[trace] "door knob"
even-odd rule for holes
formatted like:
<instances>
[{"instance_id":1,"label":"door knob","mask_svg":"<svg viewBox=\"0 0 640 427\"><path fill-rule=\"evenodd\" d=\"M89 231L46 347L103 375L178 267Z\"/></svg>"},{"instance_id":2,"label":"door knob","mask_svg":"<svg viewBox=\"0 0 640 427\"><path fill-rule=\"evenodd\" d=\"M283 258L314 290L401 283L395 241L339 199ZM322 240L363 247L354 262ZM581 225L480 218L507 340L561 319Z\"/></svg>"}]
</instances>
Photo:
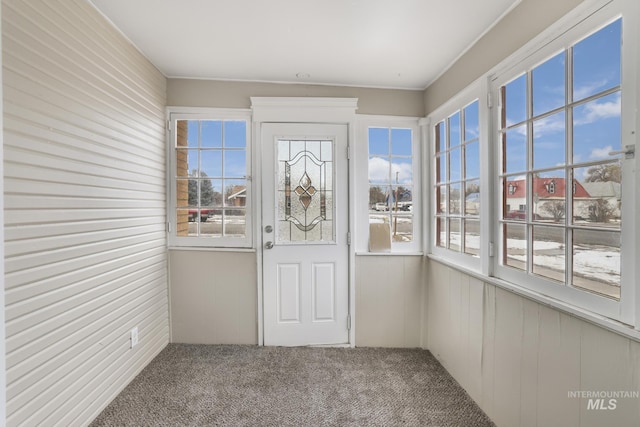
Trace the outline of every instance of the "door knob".
<instances>
[{"instance_id":1,"label":"door knob","mask_svg":"<svg viewBox=\"0 0 640 427\"><path fill-rule=\"evenodd\" d=\"M265 225L264 231L267 233L271 233L273 231L273 227L271 225L267 225L266 227Z\"/></svg>"},{"instance_id":2,"label":"door knob","mask_svg":"<svg viewBox=\"0 0 640 427\"><path fill-rule=\"evenodd\" d=\"M272 241L269 241L265 243L265 248L268 249L272 249L274 245Z\"/></svg>"}]
</instances>

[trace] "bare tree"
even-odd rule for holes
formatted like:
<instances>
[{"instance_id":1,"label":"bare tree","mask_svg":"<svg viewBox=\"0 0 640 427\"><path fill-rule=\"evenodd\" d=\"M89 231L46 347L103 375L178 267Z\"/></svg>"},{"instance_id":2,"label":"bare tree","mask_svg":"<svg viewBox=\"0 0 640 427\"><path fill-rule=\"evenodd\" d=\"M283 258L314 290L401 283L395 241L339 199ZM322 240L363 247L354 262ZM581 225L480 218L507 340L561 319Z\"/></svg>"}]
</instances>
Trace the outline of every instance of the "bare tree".
<instances>
[{"instance_id":1,"label":"bare tree","mask_svg":"<svg viewBox=\"0 0 640 427\"><path fill-rule=\"evenodd\" d=\"M621 166L617 163L608 164L598 165L590 167L587 171L587 175L585 179L586 182L608 182L610 181L620 183L622 178L621 173Z\"/></svg>"},{"instance_id":2,"label":"bare tree","mask_svg":"<svg viewBox=\"0 0 640 427\"><path fill-rule=\"evenodd\" d=\"M551 215L556 222L564 218L565 216L565 201L548 201L543 203L540 208Z\"/></svg>"},{"instance_id":3,"label":"bare tree","mask_svg":"<svg viewBox=\"0 0 640 427\"><path fill-rule=\"evenodd\" d=\"M600 198L595 200L589 204L589 218L591 221L603 223L609 222L609 220L613 218L616 210L608 201L602 198Z\"/></svg>"}]
</instances>

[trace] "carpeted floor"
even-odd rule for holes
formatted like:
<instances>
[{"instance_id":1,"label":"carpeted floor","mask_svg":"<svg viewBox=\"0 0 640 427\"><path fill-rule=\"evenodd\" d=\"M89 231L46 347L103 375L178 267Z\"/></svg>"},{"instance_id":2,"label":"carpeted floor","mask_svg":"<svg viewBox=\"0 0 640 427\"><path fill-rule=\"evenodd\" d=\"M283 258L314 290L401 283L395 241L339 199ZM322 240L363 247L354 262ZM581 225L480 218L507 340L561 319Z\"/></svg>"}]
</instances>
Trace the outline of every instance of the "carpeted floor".
<instances>
[{"instance_id":1,"label":"carpeted floor","mask_svg":"<svg viewBox=\"0 0 640 427\"><path fill-rule=\"evenodd\" d=\"M465 392L428 351L407 349L282 348L278 347L180 345L172 344L162 351L102 413L90 426L397 426L490 426L494 425Z\"/></svg>"}]
</instances>

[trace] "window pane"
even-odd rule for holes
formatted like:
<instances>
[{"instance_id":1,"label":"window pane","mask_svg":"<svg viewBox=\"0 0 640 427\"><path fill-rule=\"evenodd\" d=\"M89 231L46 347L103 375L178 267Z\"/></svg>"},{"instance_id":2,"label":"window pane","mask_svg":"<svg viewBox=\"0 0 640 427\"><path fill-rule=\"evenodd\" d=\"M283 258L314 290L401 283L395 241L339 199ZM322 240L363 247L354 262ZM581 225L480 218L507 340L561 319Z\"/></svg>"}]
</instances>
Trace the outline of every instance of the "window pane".
<instances>
[{"instance_id":1,"label":"window pane","mask_svg":"<svg viewBox=\"0 0 640 427\"><path fill-rule=\"evenodd\" d=\"M369 154L389 155L389 128L369 128Z\"/></svg>"},{"instance_id":2,"label":"window pane","mask_svg":"<svg viewBox=\"0 0 640 427\"><path fill-rule=\"evenodd\" d=\"M202 120L204 121L200 121L201 141L201 148L210 148L214 147L217 148L222 147L222 121L206 121Z\"/></svg>"},{"instance_id":3,"label":"window pane","mask_svg":"<svg viewBox=\"0 0 640 427\"><path fill-rule=\"evenodd\" d=\"M390 183L390 168L391 166L389 160L379 157L369 157L368 167L369 183L372 184L377 184L384 185Z\"/></svg>"},{"instance_id":4,"label":"window pane","mask_svg":"<svg viewBox=\"0 0 640 427\"><path fill-rule=\"evenodd\" d=\"M573 73L574 77L573 94L574 101L579 100L619 85L621 78L621 34L622 20L620 18L599 31L576 44L573 48Z\"/></svg>"},{"instance_id":5,"label":"window pane","mask_svg":"<svg viewBox=\"0 0 640 427\"><path fill-rule=\"evenodd\" d=\"M187 123L186 135L187 143L188 148L199 148L199 137L200 131L199 129L200 125L199 121L195 120L191 121L178 121ZM180 135L178 133L178 146L182 146Z\"/></svg>"},{"instance_id":6,"label":"window pane","mask_svg":"<svg viewBox=\"0 0 640 427\"><path fill-rule=\"evenodd\" d=\"M449 187L449 213L458 215L461 214L461 183L451 184Z\"/></svg>"},{"instance_id":7,"label":"window pane","mask_svg":"<svg viewBox=\"0 0 640 427\"><path fill-rule=\"evenodd\" d=\"M621 163L617 161L593 166L574 169L574 178L573 223L578 224L608 227L620 229L621 225Z\"/></svg>"},{"instance_id":8,"label":"window pane","mask_svg":"<svg viewBox=\"0 0 640 427\"><path fill-rule=\"evenodd\" d=\"M387 201L388 187L377 185L373 185L369 187L369 200L370 210L380 211L382 212L388 210Z\"/></svg>"},{"instance_id":9,"label":"window pane","mask_svg":"<svg viewBox=\"0 0 640 427\"><path fill-rule=\"evenodd\" d=\"M436 212L439 213L446 213L447 211L447 206L446 199L447 201L446 190L446 186L437 186L436 189Z\"/></svg>"},{"instance_id":10,"label":"window pane","mask_svg":"<svg viewBox=\"0 0 640 427\"><path fill-rule=\"evenodd\" d=\"M565 282L565 247L564 228L554 227L533 226L533 245L532 249L533 255L533 273L560 282Z\"/></svg>"},{"instance_id":11,"label":"window pane","mask_svg":"<svg viewBox=\"0 0 640 427\"><path fill-rule=\"evenodd\" d=\"M222 196L223 192L222 185L222 180L216 179L205 179L203 180L199 180L200 186L200 202L199 206L206 207L222 207Z\"/></svg>"},{"instance_id":12,"label":"window pane","mask_svg":"<svg viewBox=\"0 0 640 427\"><path fill-rule=\"evenodd\" d=\"M507 131L504 137L504 145L503 149L504 161L504 173L512 173L525 171L527 167L527 156L526 143L527 133L526 126L523 125Z\"/></svg>"},{"instance_id":13,"label":"window pane","mask_svg":"<svg viewBox=\"0 0 640 427\"><path fill-rule=\"evenodd\" d=\"M247 166L246 168L246 152L243 150L224 150L224 174L225 178L244 178L246 175Z\"/></svg>"},{"instance_id":14,"label":"window pane","mask_svg":"<svg viewBox=\"0 0 640 427\"><path fill-rule=\"evenodd\" d=\"M413 216L411 212L398 211L392 215L392 238L394 242L412 242L413 226Z\"/></svg>"},{"instance_id":15,"label":"window pane","mask_svg":"<svg viewBox=\"0 0 640 427\"><path fill-rule=\"evenodd\" d=\"M446 222L445 218L440 217L436 217L435 222L436 220L436 227L435 234L436 242L436 246L442 247L446 247L446 228L445 226Z\"/></svg>"},{"instance_id":16,"label":"window pane","mask_svg":"<svg viewBox=\"0 0 640 427\"><path fill-rule=\"evenodd\" d=\"M220 238L223 236L222 223L222 210L204 210L200 212L202 216L201 222L196 221L196 224L199 228L199 237L213 237Z\"/></svg>"},{"instance_id":17,"label":"window pane","mask_svg":"<svg viewBox=\"0 0 640 427\"><path fill-rule=\"evenodd\" d=\"M543 220L557 222L564 222L566 209L565 184L564 170L555 170L536 175L533 179L533 220Z\"/></svg>"},{"instance_id":18,"label":"window pane","mask_svg":"<svg viewBox=\"0 0 640 427\"><path fill-rule=\"evenodd\" d=\"M604 296L619 300L620 296L620 233L614 232L583 230L573 230L573 276L572 281L573 285Z\"/></svg>"},{"instance_id":19,"label":"window pane","mask_svg":"<svg viewBox=\"0 0 640 427\"><path fill-rule=\"evenodd\" d=\"M526 218L527 190L526 179L518 177L503 179L503 192L504 196L503 207L503 218L507 219L524 221Z\"/></svg>"},{"instance_id":20,"label":"window pane","mask_svg":"<svg viewBox=\"0 0 640 427\"><path fill-rule=\"evenodd\" d=\"M474 181L470 181L465 183L465 215L480 215L480 190L479 179Z\"/></svg>"},{"instance_id":21,"label":"window pane","mask_svg":"<svg viewBox=\"0 0 640 427\"><path fill-rule=\"evenodd\" d=\"M246 148L246 121L224 121L224 144L225 148Z\"/></svg>"},{"instance_id":22,"label":"window pane","mask_svg":"<svg viewBox=\"0 0 640 427\"><path fill-rule=\"evenodd\" d=\"M464 220L465 228L465 253L471 255L478 256L480 252L480 225L479 221L475 220Z\"/></svg>"},{"instance_id":23,"label":"window pane","mask_svg":"<svg viewBox=\"0 0 640 427\"><path fill-rule=\"evenodd\" d=\"M201 162L201 168L200 177L210 177L221 178L223 174L222 173L222 150L200 150Z\"/></svg>"},{"instance_id":24,"label":"window pane","mask_svg":"<svg viewBox=\"0 0 640 427\"><path fill-rule=\"evenodd\" d=\"M411 156L412 152L412 133L411 129L391 129L391 139L392 155Z\"/></svg>"},{"instance_id":25,"label":"window pane","mask_svg":"<svg viewBox=\"0 0 640 427\"><path fill-rule=\"evenodd\" d=\"M457 112L449 118L449 127L450 147L454 147L460 145L461 141L461 132L460 125L461 127L460 118L460 114L461 113Z\"/></svg>"},{"instance_id":26,"label":"window pane","mask_svg":"<svg viewBox=\"0 0 640 427\"><path fill-rule=\"evenodd\" d=\"M445 150L446 150L446 125L444 121L442 121L436 125L436 146L435 148L437 153L441 152Z\"/></svg>"},{"instance_id":27,"label":"window pane","mask_svg":"<svg viewBox=\"0 0 640 427\"><path fill-rule=\"evenodd\" d=\"M465 147L465 179L474 178L479 177L480 162L479 141L468 143Z\"/></svg>"},{"instance_id":28,"label":"window pane","mask_svg":"<svg viewBox=\"0 0 640 427\"><path fill-rule=\"evenodd\" d=\"M409 157L408 159L402 158L400 159L396 158L392 158L392 162L391 166L392 170L392 183L397 184L401 184L412 185L412 161Z\"/></svg>"},{"instance_id":29,"label":"window pane","mask_svg":"<svg viewBox=\"0 0 640 427\"><path fill-rule=\"evenodd\" d=\"M509 83L503 87L503 102L504 116L503 121L501 124L503 128L508 127L521 122L525 120L526 116L526 75L523 75Z\"/></svg>"},{"instance_id":30,"label":"window pane","mask_svg":"<svg viewBox=\"0 0 640 427\"><path fill-rule=\"evenodd\" d=\"M621 98L620 91L607 96L601 97L574 108L573 131L574 136L573 147L573 164L611 158L608 153L613 150L621 150Z\"/></svg>"},{"instance_id":31,"label":"window pane","mask_svg":"<svg viewBox=\"0 0 640 427\"><path fill-rule=\"evenodd\" d=\"M446 160L447 156L446 153L442 153L436 157L436 182L443 182L447 181L446 168Z\"/></svg>"},{"instance_id":32,"label":"window pane","mask_svg":"<svg viewBox=\"0 0 640 427\"><path fill-rule=\"evenodd\" d=\"M514 224L503 224L504 242L503 264L509 266L522 270L526 270L527 239L526 238L526 226Z\"/></svg>"},{"instance_id":33,"label":"window pane","mask_svg":"<svg viewBox=\"0 0 640 427\"><path fill-rule=\"evenodd\" d=\"M457 181L462 178L461 173L461 147L457 147L451 150L449 154L450 154L450 181Z\"/></svg>"},{"instance_id":34,"label":"window pane","mask_svg":"<svg viewBox=\"0 0 640 427\"><path fill-rule=\"evenodd\" d=\"M461 219L449 219L449 230L448 228L449 235L449 249L454 251L461 252Z\"/></svg>"},{"instance_id":35,"label":"window pane","mask_svg":"<svg viewBox=\"0 0 640 427\"><path fill-rule=\"evenodd\" d=\"M245 237L246 233L246 209L237 208L235 209L225 209L224 214L224 228L223 233L225 237Z\"/></svg>"},{"instance_id":36,"label":"window pane","mask_svg":"<svg viewBox=\"0 0 640 427\"><path fill-rule=\"evenodd\" d=\"M479 137L479 117L478 102L477 100L470 104L464 109L464 141L468 141Z\"/></svg>"},{"instance_id":37,"label":"window pane","mask_svg":"<svg viewBox=\"0 0 640 427\"><path fill-rule=\"evenodd\" d=\"M532 70L533 117L550 111L565 105L565 55L563 51Z\"/></svg>"},{"instance_id":38,"label":"window pane","mask_svg":"<svg viewBox=\"0 0 640 427\"><path fill-rule=\"evenodd\" d=\"M224 205L230 207L246 207L246 180L240 180L226 179L224 182Z\"/></svg>"},{"instance_id":39,"label":"window pane","mask_svg":"<svg viewBox=\"0 0 640 427\"><path fill-rule=\"evenodd\" d=\"M562 166L565 162L565 113L562 111L535 121L533 122L533 151L534 169Z\"/></svg>"}]
</instances>

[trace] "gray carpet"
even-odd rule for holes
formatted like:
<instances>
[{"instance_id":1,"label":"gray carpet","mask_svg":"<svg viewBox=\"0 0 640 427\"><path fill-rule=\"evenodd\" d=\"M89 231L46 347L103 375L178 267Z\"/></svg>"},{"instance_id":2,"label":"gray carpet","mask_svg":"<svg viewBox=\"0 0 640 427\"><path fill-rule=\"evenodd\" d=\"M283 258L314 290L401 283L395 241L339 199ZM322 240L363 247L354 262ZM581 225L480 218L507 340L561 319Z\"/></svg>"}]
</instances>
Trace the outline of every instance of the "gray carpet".
<instances>
[{"instance_id":1,"label":"gray carpet","mask_svg":"<svg viewBox=\"0 0 640 427\"><path fill-rule=\"evenodd\" d=\"M276 347L182 345L172 344L162 351L100 415L90 426L393 426L490 426L494 425L465 392L428 351L407 349L280 348Z\"/></svg>"}]
</instances>

